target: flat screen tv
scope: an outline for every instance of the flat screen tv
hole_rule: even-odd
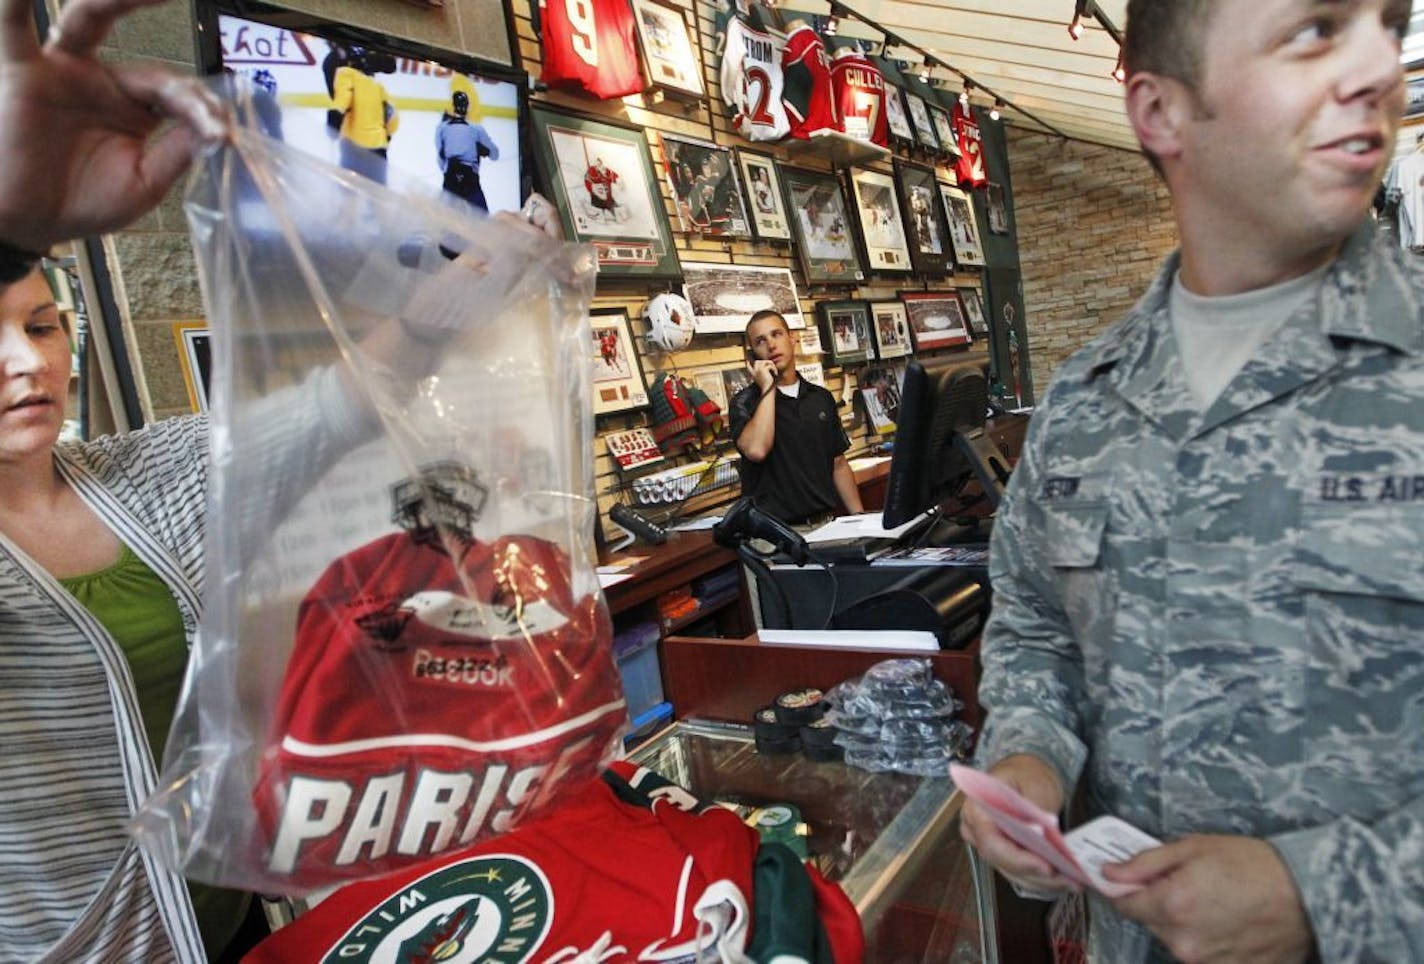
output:
[[[332,110],[338,71],[347,67],[348,85],[360,90],[367,103],[380,91],[375,118],[365,116],[368,143],[383,140],[388,167],[436,192],[450,189],[478,207],[481,194],[490,213],[518,210],[529,190],[523,134],[527,107],[523,75],[507,67],[248,0],[199,0],[195,9],[200,71],[205,74],[229,72],[247,77],[268,94],[278,110],[268,127],[288,144],[344,167],[369,174],[353,139],[342,132],[342,113]],[[475,144],[478,195],[461,171],[450,174],[449,155],[461,153],[461,144],[466,155]],[[462,108],[465,129],[444,140],[450,148],[443,164],[437,146],[437,132],[443,119],[454,119]],[[350,81],[352,70],[364,75],[357,84]],[[482,128],[488,143],[474,131]]]

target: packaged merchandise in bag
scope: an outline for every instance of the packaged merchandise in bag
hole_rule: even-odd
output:
[[[592,430],[586,361],[594,261],[588,248],[555,241],[511,218],[479,219],[420,184],[383,186],[323,163],[240,125],[232,141],[195,174],[187,199],[214,348],[204,613],[159,786],[134,823],[139,842],[194,879],[269,893],[297,893],[395,870],[516,826],[601,770],[611,758],[627,718],[612,654],[610,620],[592,567]]]

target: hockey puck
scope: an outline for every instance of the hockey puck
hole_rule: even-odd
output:
[[[753,723],[754,736],[758,739],[766,739],[776,741],[783,741],[799,738],[799,729],[797,725],[780,722],[773,707],[768,706],[760,709],[754,714]]]
[[[835,727],[831,725],[829,718],[824,717],[814,722],[803,726],[799,730],[799,735],[804,747],[824,747],[833,745],[837,731]]]
[[[819,688],[808,687],[781,693],[776,698],[773,705],[778,720],[783,723],[802,725],[811,723],[820,718],[828,708],[823,699],[823,693]]]
[[[757,735],[754,742],[759,754],[775,756],[794,754],[801,749],[801,741],[796,735],[786,739],[770,739]]]

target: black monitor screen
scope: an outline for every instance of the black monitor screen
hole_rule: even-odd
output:
[[[995,503],[1002,481],[995,478],[995,470],[977,456],[974,443],[982,438],[988,407],[987,381],[980,362],[923,363],[911,361],[906,369],[882,523],[887,528],[895,528],[957,496],[970,479],[978,476]]]
[[[292,12],[235,0],[199,4],[200,59],[205,72],[229,71],[247,77],[274,97],[281,114],[265,127],[291,145],[333,163],[369,175],[357,142],[384,150],[388,165],[419,184],[428,184],[433,195],[447,189],[489,212],[518,210],[522,202],[521,85],[509,70]],[[350,121],[334,109],[333,97],[339,78],[353,93]],[[451,169],[451,158],[474,157],[471,170]],[[443,159],[436,145],[442,121],[447,121]]]

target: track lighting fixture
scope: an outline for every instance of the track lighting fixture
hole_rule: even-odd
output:
[[[1111,75],[1119,84],[1125,82],[1125,66],[1123,53],[1120,51],[1115,67]]]
[[[824,36],[829,37],[833,37],[837,35],[838,31],[838,25],[842,12],[840,5],[833,2],[830,7],[830,12],[825,24],[823,32]]]
[[[1083,33],[1083,20],[1087,13],[1087,0],[1075,0],[1075,8],[1074,13],[1068,27],[1068,32],[1070,36],[1074,41],[1078,41],[1081,37]]]
[[[963,111],[968,112],[970,105],[970,95],[973,86],[971,82],[966,79],[962,90],[959,96],[960,107]]]
[[[929,56],[927,54],[924,59],[918,76],[922,83],[929,83],[932,67]]]
[[[992,121],[999,121],[1001,117],[1001,112],[1003,105],[1002,99],[996,98],[992,107],[989,113],[989,116]]]

